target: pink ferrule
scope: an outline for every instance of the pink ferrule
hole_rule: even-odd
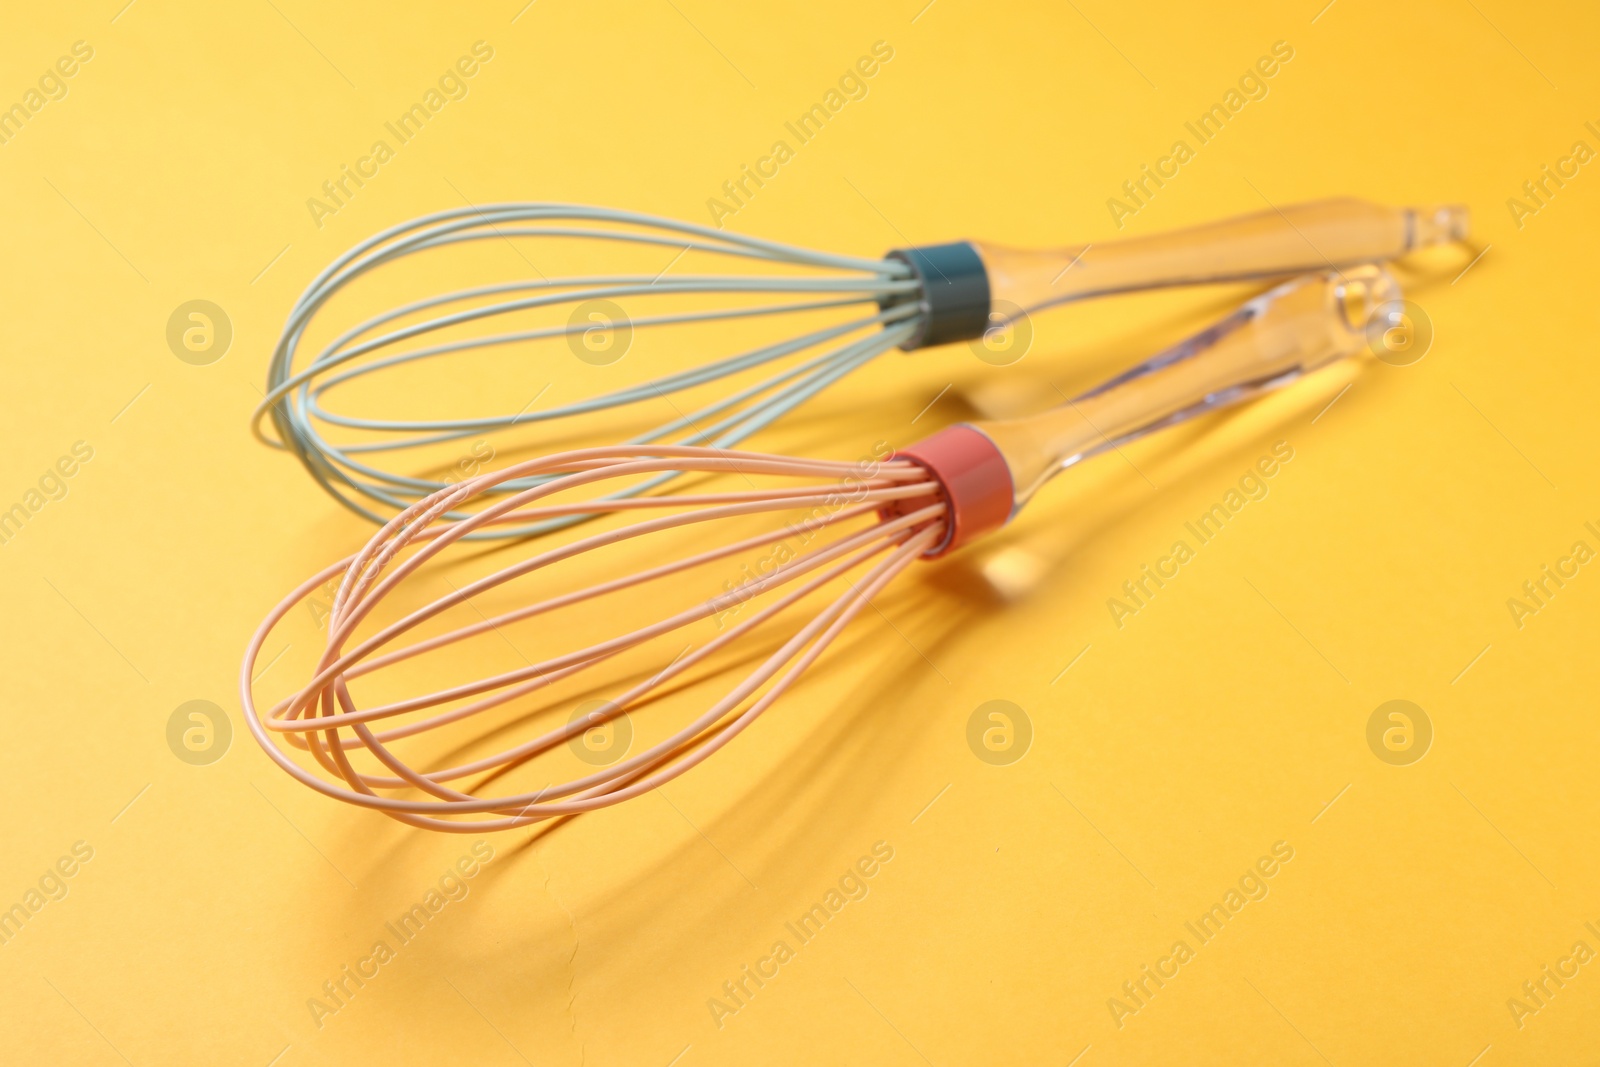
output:
[[[927,469],[940,484],[949,502],[950,518],[944,540],[923,554],[929,558],[941,556],[980,536],[1004,525],[1012,513],[1014,501],[1014,486],[1009,467],[999,449],[987,435],[969,425],[958,424],[946,428],[896,453],[894,458],[910,460]]]

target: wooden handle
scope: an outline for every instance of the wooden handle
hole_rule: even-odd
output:
[[[1351,197],[1304,203],[1161,234],[1052,250],[1020,250],[975,243],[989,274],[993,310],[1004,317],[1071,300],[1139,289],[1278,276],[1390,260],[1424,245],[1465,238],[1468,224],[1466,207],[1389,208]]]

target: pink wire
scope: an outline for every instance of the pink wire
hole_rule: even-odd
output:
[[[670,782],[732,741],[780,698],[874,596],[943,537],[947,511],[940,489],[923,468],[905,461],[884,462],[868,477],[855,464],[683,446],[631,446],[576,450],[522,462],[439,491],[398,513],[358,552],[308,578],[270,612],[250,641],[239,676],[246,723],[267,754],[291,776],[325,795],[382,812],[406,824],[454,833],[506,829],[616,804]],[[582,589],[553,596],[411,643],[391,647],[420,625],[482,593],[579,555],[650,535],[738,517],[810,508],[806,531],[842,530],[826,542],[782,561],[729,596],[712,597],[630,632],[517,669],[382,705],[360,707],[348,682],[509,624],[561,611],[785,540],[796,532],[788,526],[708,548]],[[580,778],[531,792],[489,797],[445,784],[484,774],[479,786],[623,712],[825,587],[843,582],[846,587],[728,692],[692,721],[644,750]],[[453,766],[417,770],[396,755],[390,743],[455,724],[538,691],[673,631],[770,594],[771,600],[697,649],[686,650],[613,701],[596,717],[562,725],[496,753]],[[520,559],[358,639],[355,632],[385,598],[427,563],[475,530],[572,514],[675,511],[595,533]],[[268,637],[289,611],[337,575],[341,580],[328,621],[327,642],[308,682],[262,714],[256,706],[252,674]],[[550,502],[548,498],[619,479],[634,479],[665,471],[802,479],[804,484],[721,492]],[[507,480],[553,476],[517,493],[488,497],[489,491]],[[467,701],[376,733],[368,724]],[[359,747],[389,773],[358,771],[347,754]],[[487,498],[488,504],[466,519],[448,523],[440,517]],[[289,750],[309,752],[322,775],[296,761]]]

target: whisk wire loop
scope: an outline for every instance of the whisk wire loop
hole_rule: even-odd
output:
[[[852,464],[674,445],[647,445],[574,450],[485,474],[411,504],[389,519],[362,550],[303,583],[270,614],[252,641],[240,674],[249,728],[275,761],[296,778],[327,795],[380,811],[411,825],[462,832],[509,828],[611,805],[669,782],[725,745],[757,719],[885,585],[943,537],[946,502],[926,470],[908,462],[888,461],[867,472]],[[544,617],[791,540],[803,545],[735,590],[700,598],[632,631],[493,675],[401,700],[362,706],[351,684],[392,666],[519,622]],[[690,721],[634,755],[571,781],[499,796],[480,795],[497,777],[656,698],[730,647],[831,586],[843,587],[735,685]],[[631,684],[592,716],[565,723],[493,754],[414,768],[393,746],[519,701],[692,624],[742,613],[714,636]],[[805,514],[801,521],[707,547],[589,587],[552,595],[397,647],[416,628],[491,591],[580,556],[642,538],[778,512]],[[535,552],[357,637],[375,609],[428,561],[483,530],[592,514],[631,512],[647,517]],[[340,582],[327,623],[326,645],[307,684],[263,712],[255,706],[251,673],[266,638],[296,604],[335,577]],[[662,473],[737,477],[748,487],[673,495],[551,500],[620,480],[659,477]],[[454,523],[444,517],[480,497],[489,502]],[[308,751],[321,775],[292,757],[291,750]],[[803,479],[800,484],[757,485],[756,479]],[[357,767],[351,757],[362,753],[377,766]]]
[[[481,435],[527,434],[537,427],[639,404],[671,405],[672,416],[628,443],[647,444],[678,436],[679,443],[731,448],[847,375],[917,334],[920,309],[912,298],[922,284],[905,262],[822,252],[642,213],[571,204],[506,203],[436,212],[384,230],[339,256],[312,281],[292,309],[269,363],[268,392],[254,414],[253,429],[260,441],[294,453],[317,482],[349,508],[380,524],[415,501],[447,488],[449,482],[387,467],[364,457],[402,453]],[[326,400],[331,389],[402,366],[489,349],[570,337],[591,328],[584,322],[492,333],[494,322],[519,313],[595,300],[709,297],[729,296],[726,306],[628,316],[629,329],[692,327],[720,322],[869,309],[840,322],[589,398],[530,411],[537,399],[509,414],[443,418],[373,417],[332,410]],[[656,274],[544,276],[529,262],[538,277],[466,288],[407,302],[344,329],[297,369],[306,332],[336,293],[363,277],[400,259],[473,242],[527,240],[618,242],[786,267],[782,274],[667,274],[676,258]],[[687,412],[672,400],[675,395],[799,356],[800,362]],[[479,529],[473,539],[502,539],[546,533],[592,518],[595,513],[574,513],[550,521]],[[507,482],[492,489],[497,494],[520,492],[531,482]],[[462,329],[480,331],[429,343],[428,336]],[[765,294],[799,296],[791,301],[747,303]],[[630,492],[645,493],[676,476],[669,473]],[[468,513],[455,509],[442,514],[444,521],[462,521]],[[330,439],[329,428],[356,435],[348,441]],[[265,432],[269,416],[276,436]]]

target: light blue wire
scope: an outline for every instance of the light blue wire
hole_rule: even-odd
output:
[[[450,483],[389,471],[354,457],[416,448],[489,432],[589,415],[670,395],[821,348],[822,352],[629,440],[644,445],[685,433],[676,443],[731,447],[807,402],[829,386],[915,335],[919,321],[918,283],[905,263],[835,255],[638,213],[564,204],[512,203],[437,212],[387,229],[351,248],[322,271],[297,300],[272,355],[262,413],[270,413],[279,440],[262,439],[292,451],[324,489],[353,511],[377,522]],[[378,420],[333,412],[323,406],[323,394],[341,384],[401,365],[479,349],[578,334],[583,324],[483,335],[393,352],[402,343],[435,332],[533,308],[597,299],[725,293],[797,295],[796,302],[644,316],[628,322],[635,329],[874,306],[872,313],[592,398],[537,411],[469,419]],[[297,372],[295,358],[311,320],[335,293],[363,274],[410,254],[476,241],[524,238],[631,242],[824,271],[822,275],[583,276],[498,283],[429,297],[383,312],[344,331]],[[589,514],[473,534],[475,538],[496,539],[542,533],[588,520]],[[325,440],[316,424],[404,437],[339,445]],[[669,470],[611,495],[607,500],[639,495],[681,476]],[[492,491],[510,494],[548,480],[550,476],[509,480]],[[443,314],[382,332],[389,323],[435,309]]]

